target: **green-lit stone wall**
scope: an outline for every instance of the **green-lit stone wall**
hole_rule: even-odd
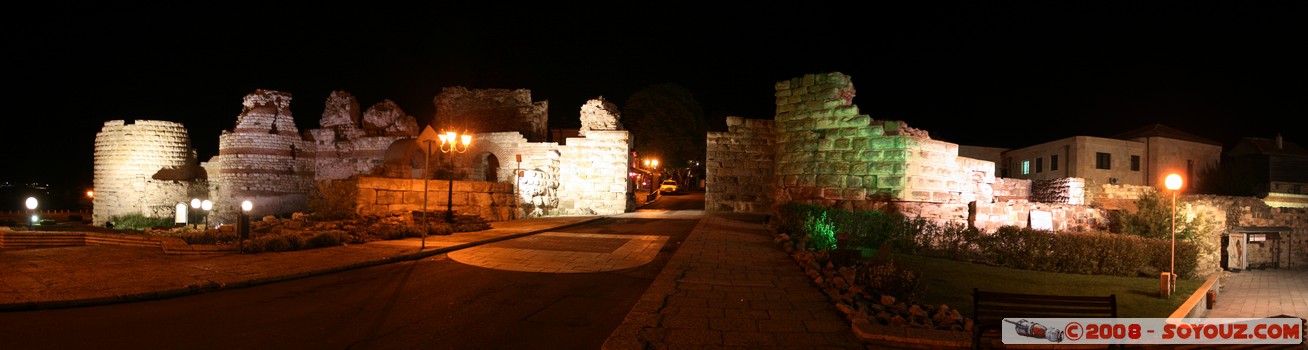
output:
[[[838,72],[808,75],[776,83],[776,173],[779,183],[778,202],[792,201],[857,208],[873,208],[881,199],[942,203],[963,203],[982,200],[989,202],[993,195],[990,184],[994,183],[994,166],[992,162],[959,157],[957,144],[931,139],[926,131],[911,128],[903,121],[875,119],[861,112],[853,102],[855,90],[850,77]]]

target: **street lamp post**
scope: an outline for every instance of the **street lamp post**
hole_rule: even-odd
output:
[[[1178,191],[1182,185],[1182,179],[1180,175],[1176,174],[1170,174],[1165,179],[1165,184],[1166,188],[1172,191],[1171,235],[1171,265],[1169,270],[1167,295],[1170,297],[1171,293],[1175,291],[1175,282],[1176,278],[1175,269],[1175,255],[1176,197]]]
[[[38,200],[34,197],[30,197],[26,199],[25,204],[26,207],[29,211],[30,218],[29,225],[29,230],[34,230],[34,226],[38,218],[35,211],[38,206]]]
[[[209,228],[209,218],[211,209],[213,205],[212,201],[206,199],[201,202],[201,209],[205,211],[204,219],[206,226],[206,230],[210,229]]]
[[[465,132],[462,136],[452,131],[448,131],[439,136],[441,143],[440,149],[442,153],[449,153],[453,156],[467,151],[469,146],[472,141],[472,135]],[[451,169],[451,177],[449,181],[449,186],[447,194],[447,201],[446,222],[451,224],[455,221],[452,209],[452,197],[454,177],[453,178],[454,160],[452,156],[450,161]]]
[[[188,213],[188,221],[190,221],[194,229],[198,229],[198,224],[195,220],[192,215],[193,212],[197,212],[200,208],[202,204],[198,198],[193,198],[190,202],[190,206],[191,210]]]
[[[238,214],[237,235],[239,248],[243,253],[243,240],[249,233],[249,229],[250,225],[248,212],[253,209],[252,201],[246,200],[241,203],[241,210]]]

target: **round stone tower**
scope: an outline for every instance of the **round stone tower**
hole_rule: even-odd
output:
[[[140,214],[150,217],[171,217],[176,203],[187,202],[190,181],[195,178],[194,165],[195,155],[191,148],[187,131],[183,125],[175,122],[151,120],[139,120],[135,121],[116,120],[105,122],[100,132],[96,134],[94,152],[93,184],[95,193],[93,215],[94,224],[103,225],[113,216]]]

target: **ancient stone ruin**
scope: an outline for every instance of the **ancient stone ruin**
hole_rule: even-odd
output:
[[[96,195],[93,200],[93,222],[101,226],[113,216],[138,214],[154,217],[172,217],[175,203],[189,201],[192,182],[199,176],[195,163],[195,152],[191,147],[187,132],[182,124],[168,121],[146,120],[114,120],[106,122],[96,135],[94,152],[93,183]]]
[[[620,123],[620,113],[616,105],[600,97],[589,101],[581,107],[580,116],[581,125],[579,131],[579,136],[586,136],[587,132],[592,130],[599,131],[610,131],[623,129]]]
[[[502,132],[519,132],[530,142],[545,142],[548,128],[548,101],[533,101],[529,89],[470,89],[463,87],[445,87],[433,100],[437,112],[431,125],[439,130],[457,126],[463,130],[453,130],[461,133],[465,131],[479,133]]]
[[[209,221],[214,224],[233,223],[242,201],[253,201],[252,216],[285,215],[306,209],[308,197],[320,181],[350,179],[359,189],[357,207],[360,214],[407,213],[423,209],[442,210],[448,205],[457,212],[475,214],[490,220],[506,220],[515,217],[583,214],[604,215],[624,212],[633,205],[628,178],[630,135],[619,127],[617,107],[603,100],[591,100],[583,110],[599,123],[586,137],[570,138],[566,146],[557,143],[531,141],[523,132],[502,130],[520,128],[544,136],[546,102],[531,102],[529,90],[473,90],[452,87],[436,99],[447,115],[458,115],[476,120],[464,132],[474,132],[474,142],[467,153],[434,154],[430,162],[415,140],[420,130],[416,121],[389,99],[373,105],[361,114],[358,102],[348,92],[336,91],[329,96],[317,130],[298,131],[290,109],[291,93],[259,89],[245,97],[234,128],[219,135],[219,154],[198,166],[185,129],[180,123],[153,121],[109,121],[97,136],[95,179],[96,192],[95,221],[100,225],[114,215],[140,214],[153,217],[171,216],[176,205],[194,198],[212,199],[214,205]],[[501,132],[482,132],[471,127],[495,124],[485,118],[504,118],[510,122],[490,128]],[[434,179],[436,172],[422,173],[431,164],[448,166],[441,180]],[[423,186],[423,176],[433,179]]]

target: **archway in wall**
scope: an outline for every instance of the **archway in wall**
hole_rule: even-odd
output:
[[[394,178],[410,178],[414,179],[423,178],[422,173],[424,165],[426,161],[426,156],[414,139],[402,139],[394,142],[389,146],[384,155],[382,176]],[[433,168],[439,164],[431,164]]]
[[[468,179],[479,181],[499,182],[498,172],[500,169],[500,163],[497,156],[490,152],[482,152],[473,158],[473,163],[471,167],[471,172]]]
[[[498,170],[500,166],[498,159],[494,154],[488,154],[484,163],[483,172],[483,177],[480,178],[484,180],[482,181],[494,182],[498,181],[497,176]]]

